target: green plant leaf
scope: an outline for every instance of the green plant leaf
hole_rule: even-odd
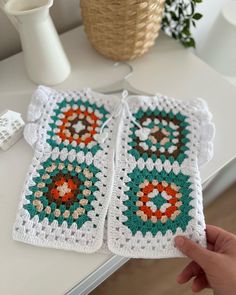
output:
[[[203,15],[199,13],[195,13],[192,17],[193,19],[197,20],[201,19]]]
[[[186,41],[184,41],[182,42],[184,46],[188,48],[189,47],[194,47],[195,48],[196,47],[195,42],[196,41],[192,38],[190,38]]]
[[[172,18],[174,21],[178,21],[179,18],[177,16],[175,12],[171,11],[170,13]]]
[[[182,33],[188,36],[192,35],[191,34],[190,29],[189,31],[189,27],[184,27],[184,30],[183,28]]]

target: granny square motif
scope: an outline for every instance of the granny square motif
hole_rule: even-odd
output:
[[[36,245],[73,250],[87,253],[96,251],[101,247],[103,240],[103,228],[108,205],[108,197],[111,190],[112,174],[108,172],[113,170],[113,152],[110,147],[114,128],[114,121],[112,117],[109,126],[104,128],[109,135],[105,143],[99,143],[99,133],[104,122],[113,110],[114,101],[100,96],[95,97],[84,91],[74,91],[58,92],[46,87],[40,86],[32,98],[28,113],[28,120],[32,122],[27,124],[24,134],[26,139],[35,148],[35,153],[25,183],[13,232],[14,239]]]
[[[34,147],[34,156],[26,178],[13,231],[13,239],[36,245],[71,250],[86,253],[110,251],[116,254],[129,257],[158,258],[183,256],[174,246],[174,236],[184,235],[206,247],[205,226],[202,202],[202,191],[199,167],[209,161],[213,154],[214,126],[211,122],[211,115],[205,102],[200,99],[186,102],[160,95],[151,97],[141,96],[130,96],[124,91],[121,99],[116,95],[103,95],[88,89],[77,91],[57,91],[40,85],[33,97],[28,110],[28,121],[24,133],[26,140]]]
[[[128,97],[127,103],[120,128],[120,135],[117,141],[117,156],[115,178],[111,203],[109,208],[108,229],[108,246],[111,251],[119,255],[131,257],[156,258],[182,256],[181,252],[174,247],[174,239],[175,235],[185,235],[203,246],[206,246],[204,217],[202,206],[202,189],[198,166],[208,161],[212,156],[212,141],[214,134],[214,125],[210,122],[211,116],[204,101],[198,99],[191,102],[180,101],[159,95],[155,97]]]

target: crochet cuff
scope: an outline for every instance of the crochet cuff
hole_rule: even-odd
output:
[[[42,116],[43,113],[50,98],[50,94],[52,93],[52,89],[49,88],[44,86],[39,86],[33,95],[29,106],[28,108],[27,119],[28,123],[26,125],[24,129],[24,137],[27,142],[33,147],[39,138],[39,128]]]
[[[215,127],[213,123],[212,122],[212,115],[209,110],[207,104],[203,99],[199,98],[198,98],[193,101],[193,104],[196,110],[196,115],[198,119],[199,120],[201,133],[199,143],[198,165],[201,167],[203,166],[211,160],[213,156],[213,140],[215,136]]]

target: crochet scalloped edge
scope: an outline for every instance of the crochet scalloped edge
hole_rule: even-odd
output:
[[[215,135],[215,126],[212,122],[212,115],[208,108],[207,104],[204,100],[200,98],[197,98],[192,101],[192,104],[196,111],[196,115],[199,121],[201,134],[200,132],[200,134],[198,159],[198,166],[201,167],[203,166],[210,161],[213,157],[214,152],[213,147],[213,142]]]
[[[43,113],[45,108],[44,109],[45,104],[49,101],[50,95],[53,91],[51,88],[40,85],[33,94],[30,103],[28,107],[27,118],[28,123],[25,125],[24,132],[24,137],[27,142],[32,146],[37,142],[38,138],[38,131],[40,123],[40,119]]]
[[[38,120],[41,116],[44,110],[44,106],[46,102],[47,103],[49,99],[49,95],[53,92],[53,89],[40,85],[33,94],[28,108],[27,119],[30,122],[34,122]]]

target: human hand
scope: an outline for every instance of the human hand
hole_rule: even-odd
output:
[[[206,288],[212,288],[215,295],[236,295],[236,236],[218,227],[210,225],[207,225],[206,229],[207,241],[207,249],[202,247],[201,246],[185,237],[179,236],[175,238],[175,245],[181,252],[193,260],[184,269],[177,277],[177,283],[183,284],[187,282],[192,278],[194,278],[192,285],[192,292],[199,292]]]

